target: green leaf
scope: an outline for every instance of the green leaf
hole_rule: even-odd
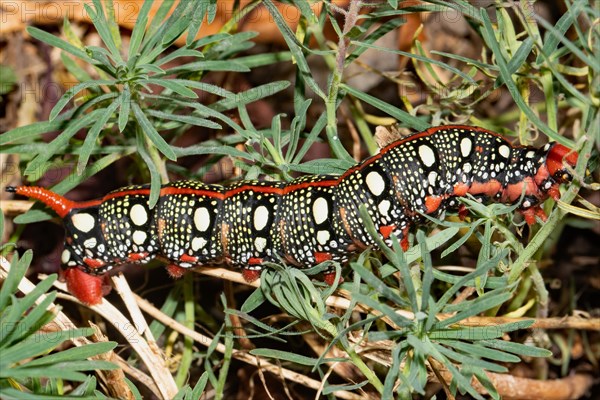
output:
[[[132,103],[132,107],[134,115],[143,130],[144,134],[148,136],[150,140],[154,143],[158,150],[162,153],[169,159],[175,161],[177,158],[173,150],[169,145],[160,135],[156,130],[152,124],[148,119],[140,107],[137,103]]]
[[[196,399],[200,399],[201,398],[207,383],[208,379],[208,372],[205,371],[198,380],[192,391],[192,393],[190,397],[190,400]]]
[[[293,171],[317,175],[340,175],[353,165],[352,163],[341,161],[337,159],[316,159],[300,164],[289,164],[289,170]]]
[[[293,362],[294,364],[310,366],[315,366],[317,359],[300,355],[298,354],[280,350],[264,348],[258,348],[256,349],[250,350],[250,354],[260,357],[274,358],[275,359]]]
[[[11,263],[11,267],[7,277],[0,288],[0,316],[2,316],[10,300],[10,296],[16,293],[18,289],[18,285],[24,276],[26,271],[30,264],[33,257],[33,253],[31,250],[27,250],[19,259],[18,253],[14,255]]]
[[[24,365],[28,368],[35,366],[39,366],[55,364],[63,362],[69,362],[77,360],[84,360],[91,357],[106,353],[114,349],[119,344],[116,342],[100,342],[96,343],[91,343],[79,347],[75,347],[42,357],[28,362]]]
[[[99,64],[96,61],[89,57],[86,52],[67,42],[53,35],[38,28],[32,26],[28,26],[27,31],[31,36],[37,39],[50,45],[50,46],[59,48],[85,61],[90,64],[95,65]]]
[[[55,315],[47,309],[51,303],[56,299],[56,292],[53,292],[46,295],[44,299],[35,306],[29,312],[25,311],[25,316],[20,318],[18,322],[11,321],[7,318],[0,318],[3,330],[0,334],[0,341],[2,344],[0,347],[4,347],[15,341],[22,340],[34,333],[44,325],[54,319]],[[13,303],[13,309],[22,308],[22,305],[18,307]],[[12,323],[15,329],[9,330]],[[55,280],[54,278],[51,282]]]
[[[140,84],[153,84],[165,87],[185,97],[194,98],[198,98],[197,94],[183,85],[175,81],[168,79],[163,79],[150,78],[144,79],[139,81]]]
[[[113,36],[110,29],[100,0],[93,0],[95,10],[87,4],[84,4],[84,8],[88,14],[100,37],[109,50],[112,57],[117,63],[122,63],[123,60],[117,47],[113,39]]]
[[[149,207],[152,208],[157,204],[159,197],[161,186],[161,177],[157,167],[154,163],[151,156],[146,148],[146,144],[143,138],[143,135],[138,128],[136,136],[138,151],[143,160],[147,166],[150,173],[151,180],[150,187],[149,203]]]
[[[495,37],[495,32],[486,10],[482,8],[479,12],[483,23],[482,36],[496,57],[496,62],[499,68],[505,84],[515,102],[519,108],[535,126],[551,138],[556,141],[570,148],[574,147],[572,142],[551,129],[535,114],[522,97],[518,88],[513,80],[502,51]]]
[[[230,98],[223,99],[211,105],[210,108],[217,111],[225,111],[243,105],[248,104],[273,95],[289,87],[290,83],[289,81],[276,81],[249,89],[249,90],[235,94]]]
[[[0,146],[3,146],[9,143],[20,140],[27,139],[34,136],[38,136],[45,133],[61,129],[68,124],[67,116],[68,117],[72,116],[72,112],[68,112],[53,121],[36,122],[31,124],[19,127],[13,129],[0,135]],[[4,153],[4,150],[0,149],[0,153]]]
[[[250,69],[246,66],[234,60],[204,60],[188,63],[165,70],[164,75],[180,74],[187,72],[197,73],[199,71],[221,71],[244,72],[250,72]]]
[[[362,280],[374,289],[375,293],[384,297],[390,300],[395,304],[402,307],[408,307],[409,303],[404,299],[395,291],[390,288],[382,281],[375,276],[372,272],[368,270],[359,263],[353,262],[350,264],[351,268],[361,276]]]
[[[570,52],[581,60],[583,64],[589,66],[597,75],[600,71],[600,62],[598,59],[597,55],[590,57],[586,54],[578,47],[557,29],[545,20],[538,15],[534,14],[534,18],[547,30],[555,36],[552,37],[557,39],[566,47],[570,50]]]
[[[5,374],[9,373],[9,366],[20,361],[43,354],[59,346],[63,341],[72,339],[76,337],[87,336],[91,335],[94,331],[90,328],[77,329],[53,332],[49,333],[39,333],[31,337],[8,348],[2,350],[2,357],[0,357],[0,377],[11,376]]]
[[[543,54],[550,55],[555,52],[560,41],[560,37],[563,37],[567,31],[571,26],[579,14],[582,6],[588,1],[584,0],[575,1],[567,8],[565,13],[561,16],[554,27],[555,30],[547,31],[544,40],[544,44],[535,61],[536,66],[539,66],[543,60]]]
[[[96,144],[96,141],[101,131],[117,109],[122,104],[122,98],[118,97],[114,102],[107,107],[90,129],[87,134],[83,144],[80,148],[81,152],[79,156],[77,167],[77,173],[80,174],[82,173]]]
[[[428,123],[421,119],[412,115],[377,98],[342,83],[340,86],[350,94],[378,109],[395,118],[403,124],[417,131],[423,131],[430,127]]]
[[[64,65],[67,69],[69,73],[70,73],[75,77],[78,82],[84,82],[92,80],[91,76],[80,66],[75,62],[71,56],[64,52],[61,52],[61,60]]]
[[[510,60],[507,66],[510,74],[517,72],[520,67],[525,63],[527,58],[531,52],[534,45],[533,37],[527,37],[523,42],[515,53]],[[500,75],[494,84],[494,89],[500,87],[504,82],[503,77]]]
[[[126,127],[129,120],[129,117],[131,105],[131,92],[128,84],[123,85],[123,91],[121,97],[120,106],[121,106],[118,118],[118,127],[120,132],[123,132]]]
[[[481,341],[477,342],[477,344],[473,344],[465,342],[453,340],[444,340],[442,343],[447,346],[457,349],[467,354],[481,358],[485,358],[501,362],[508,362],[515,363],[520,361],[520,358],[512,354],[509,354],[505,352],[489,348],[482,345]]]
[[[512,293],[507,292],[503,293],[493,294],[490,292],[472,301],[462,303],[466,308],[451,317],[434,324],[433,329],[441,329],[472,316],[476,315],[504,303],[506,301],[512,297]],[[503,289],[495,289],[499,291]]]
[[[92,124],[103,110],[95,110],[80,118],[71,120],[67,128],[51,142],[46,146],[46,152],[38,155],[28,164],[24,172],[25,175],[31,175],[40,174],[43,166],[50,158],[66,147],[69,141],[79,130]]]
[[[316,95],[325,100],[327,96],[318,85],[312,76],[312,73],[302,50],[302,47],[289,27],[287,22],[278,9],[271,0],[265,0],[264,3],[269,11],[283,36],[291,53],[293,54],[294,60],[300,71],[302,78]]]
[[[117,82],[113,80],[92,80],[90,81],[82,82],[73,87],[63,94],[51,111],[49,115],[49,121],[53,121],[59,114],[67,104],[76,94],[85,89],[92,87],[104,85],[113,85]]]
[[[502,373],[508,372],[507,368],[494,363],[482,360],[462,354],[453,350],[436,343],[431,343],[439,352],[443,354],[450,359],[451,359],[463,364],[482,368],[493,372]]]
[[[210,120],[204,118],[200,118],[192,115],[174,114],[164,112],[150,109],[147,110],[147,114],[160,119],[164,119],[181,122],[187,124],[198,126],[205,127],[212,129],[222,129],[222,126]]]
[[[153,2],[145,0],[135,22],[134,26],[130,40],[129,49],[129,54],[130,60],[135,58],[133,57],[138,54],[138,50],[143,38],[145,34],[145,30],[147,26],[149,12],[153,3]],[[131,68],[134,66],[128,66]]]
[[[546,349],[539,348],[534,346],[527,345],[518,343],[495,339],[491,339],[489,340],[482,340],[478,342],[478,344],[491,348],[515,354],[520,356],[539,357],[548,357],[552,356],[552,352]]]

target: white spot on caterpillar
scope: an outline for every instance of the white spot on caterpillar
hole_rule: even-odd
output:
[[[210,215],[208,209],[204,207],[201,207],[195,210],[194,217],[194,222],[196,229],[202,232],[207,231],[210,226]]]
[[[375,171],[371,171],[371,172],[367,174],[366,179],[367,187],[375,196],[379,196],[383,192],[385,188],[385,183],[382,177],[379,173]]]
[[[317,240],[319,244],[324,245],[325,245],[330,238],[330,233],[326,230],[322,230],[317,232]]]
[[[436,171],[431,171],[428,175],[428,179],[429,183],[431,186],[435,186],[436,185],[436,181],[438,177],[438,175]]]
[[[83,246],[86,248],[95,248],[97,244],[97,239],[93,237],[84,241]]]
[[[257,207],[254,213],[254,218],[253,220],[254,224],[254,228],[259,231],[263,229],[267,224],[269,215],[269,211],[266,207],[261,205],[261,206]]]
[[[391,204],[390,201],[386,200],[384,200],[380,202],[378,206],[379,212],[384,216],[388,216],[388,212],[390,208]]]
[[[316,224],[320,224],[326,221],[328,217],[328,204],[326,198],[320,197],[314,201],[312,209],[313,213],[314,221],[315,219]]]
[[[256,249],[258,252],[262,252],[266,246],[267,244],[267,239],[263,237],[257,237],[254,242],[254,245]]]
[[[94,228],[95,224],[95,220],[93,216],[88,213],[79,213],[72,216],[72,221],[75,228],[82,232],[86,233],[90,231]]]
[[[204,238],[200,237],[196,237],[192,240],[191,244],[192,250],[195,251],[196,251],[204,247],[207,243],[207,242]]]
[[[472,148],[472,141],[468,138],[463,138],[460,143],[460,147],[461,153],[463,157],[467,157],[470,153]]]
[[[146,210],[143,205],[139,204],[134,204],[130,211],[130,217],[133,223],[138,226],[144,225],[147,221],[148,219],[148,215]]]
[[[132,234],[133,242],[139,245],[143,245],[146,240],[147,236],[146,232],[139,230],[137,230]]]
[[[69,250],[68,249],[64,249],[61,255],[61,262],[64,264],[66,264],[69,260],[71,256],[71,254]]]
[[[421,145],[418,150],[421,160],[427,167],[431,167],[435,162],[435,155],[433,151],[429,146],[425,145]]]
[[[510,155],[510,148],[506,145],[501,145],[499,148],[499,152],[504,158],[508,158]]]

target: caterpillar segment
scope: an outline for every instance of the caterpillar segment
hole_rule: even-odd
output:
[[[171,276],[178,277],[194,266],[224,262],[240,269],[248,282],[257,279],[264,263],[285,261],[297,267],[308,267],[330,260],[344,263],[354,253],[376,243],[367,232],[359,210],[364,205],[382,239],[389,245],[395,235],[406,251],[411,228],[425,222],[424,213],[440,219],[447,209],[456,209],[464,218],[466,209],[456,200],[469,194],[485,202],[494,201],[518,205],[527,223],[533,224],[538,216],[542,221],[546,218],[539,205],[548,197],[559,198],[559,184],[572,180],[569,171],[577,163],[577,154],[561,144],[549,144],[541,148],[513,146],[499,135],[481,128],[465,126],[440,126],[393,142],[339,176],[307,176],[288,182],[241,181],[229,186],[211,185],[193,181],[180,181],[163,185],[158,202],[152,210],[149,206],[149,185],[131,186],[113,191],[100,200],[74,202],[43,188],[23,186],[6,188],[12,192],[36,199],[50,207],[63,219],[66,233],[65,244],[61,259],[69,291],[84,303],[97,305],[108,291],[107,272],[121,264],[143,264],[155,258],[163,259]],[[335,274],[327,270],[323,280],[332,284]]]

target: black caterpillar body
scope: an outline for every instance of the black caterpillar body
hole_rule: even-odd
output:
[[[359,214],[359,206],[364,204],[381,237],[389,243],[392,235],[398,237],[406,250],[409,229],[424,220],[422,213],[438,217],[446,208],[458,206],[457,198],[468,193],[486,200],[514,204],[518,201],[528,223],[533,223],[536,215],[544,217],[538,204],[550,196],[557,198],[559,184],[570,179],[565,165],[575,166],[577,154],[561,144],[549,144],[541,148],[515,147],[498,135],[481,128],[466,126],[441,126],[395,141],[339,176],[307,176],[288,182],[242,181],[230,186],[209,185],[193,181],[181,181],[167,184],[162,187],[157,205],[151,210],[148,205],[149,185],[133,186],[113,191],[100,200],[75,203],[42,188],[22,186],[10,190],[43,201],[65,220],[66,238],[62,261],[70,290],[82,301],[94,305],[102,300],[101,276],[115,266],[126,263],[145,263],[156,257],[166,260],[173,275],[180,275],[183,270],[194,266],[224,261],[243,269],[244,277],[249,280],[258,278],[263,263],[284,260],[293,265],[307,267],[329,260],[345,262],[352,253],[374,244]]]

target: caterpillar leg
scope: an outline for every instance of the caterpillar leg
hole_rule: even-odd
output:
[[[170,264],[166,266],[167,271],[170,277],[176,279],[180,278],[186,273],[187,269],[174,264]]]
[[[63,276],[66,281],[68,291],[84,304],[91,305],[96,305],[101,303],[104,295],[108,294],[111,290],[111,286],[108,280],[108,275],[91,275],[76,267],[64,269],[63,272]]]
[[[540,218],[544,223],[548,217],[539,204],[535,206],[524,209],[518,210],[523,216],[526,222],[530,226],[536,224],[536,216]]]
[[[245,281],[249,283],[251,283],[255,281],[260,278],[261,273],[262,269],[260,266],[254,265],[250,265],[248,266],[242,267],[242,275]]]
[[[344,279],[340,276],[336,283],[336,275],[335,271],[328,271],[323,274],[323,281],[330,286],[332,286],[337,283],[337,285],[339,285],[344,282]]]

